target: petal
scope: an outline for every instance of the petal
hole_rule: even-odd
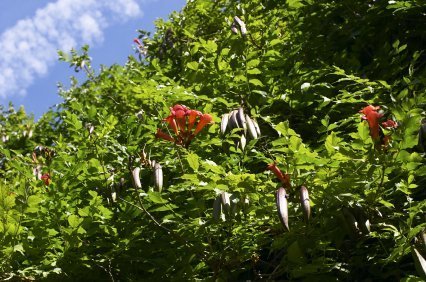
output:
[[[202,113],[198,111],[194,110],[189,110],[188,113],[188,131],[191,131],[194,125],[195,121],[198,116],[202,116]]]
[[[157,133],[155,134],[156,138],[161,138],[168,141],[174,142],[175,140],[169,135],[165,133],[159,129],[157,129]]]
[[[194,135],[197,135],[204,127],[206,125],[212,121],[212,116],[208,114],[203,114],[200,119],[199,123],[198,123],[196,128],[194,132]]]
[[[169,115],[165,120],[169,125],[172,129],[176,135],[179,135],[177,126],[176,121],[173,115]]]

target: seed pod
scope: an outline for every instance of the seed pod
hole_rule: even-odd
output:
[[[235,22],[234,21],[231,25],[231,29],[232,33],[237,34],[238,34],[237,24],[236,26]]]
[[[239,128],[240,127],[238,123],[237,116],[238,111],[237,110],[233,110],[230,114],[229,119],[230,128],[231,130],[235,128]]]
[[[247,196],[243,198],[242,209],[244,214],[248,214],[250,205],[250,201],[248,197]]]
[[[252,120],[256,130],[258,138],[259,137],[261,136],[260,128],[256,120],[252,119],[254,120]]]
[[[286,196],[286,192],[284,188],[282,187],[281,187],[277,190],[276,195],[276,202],[278,213],[279,218],[284,228],[288,231],[289,231],[288,217],[288,204]]]
[[[242,151],[243,150],[244,151],[246,144],[246,137],[243,135],[241,135],[239,145],[240,143],[240,147]]]
[[[160,191],[161,193],[163,186],[163,174],[161,165],[158,163],[156,163],[154,169],[154,182],[155,186],[159,193]]]
[[[222,116],[221,125],[221,134],[223,134],[223,136],[226,132],[227,127],[229,119],[229,115],[230,114],[226,113]]]
[[[139,167],[135,167],[137,168],[133,169],[132,174],[133,184],[136,189],[138,189],[142,188],[141,182],[140,179],[140,169]]]
[[[230,212],[230,208],[231,204],[230,199],[231,194],[227,192],[222,192],[221,196],[221,200],[224,213],[228,216],[229,216]]]
[[[354,215],[357,222],[359,228],[363,234],[369,234],[370,232],[370,222],[365,213],[362,207],[358,205],[357,204],[354,208]]]
[[[237,119],[239,126],[240,127],[244,129],[244,132],[246,132],[247,126],[246,124],[246,120],[243,108],[241,107],[239,107],[236,117],[237,117]]]
[[[251,139],[257,139],[257,132],[253,121],[248,115],[244,116],[246,117],[247,127],[249,135]]]
[[[34,169],[33,167],[33,174],[36,178],[36,179],[40,180],[42,176],[42,166],[38,164]]]
[[[240,17],[235,16],[234,18],[234,22],[240,27],[241,33],[244,36],[246,36],[247,32],[245,23],[240,19],[238,18]]]
[[[236,195],[230,195],[231,212],[231,214],[234,218],[239,212],[240,208],[239,204],[240,200]]]
[[[117,197],[116,188],[115,190],[114,186],[112,186],[111,191],[111,198],[113,202],[116,202],[116,195]]]
[[[305,186],[301,186],[300,189],[300,197],[301,205],[305,220],[307,222],[309,221],[311,213],[310,205],[309,194],[308,190]]]
[[[426,279],[426,261],[424,258],[417,249],[413,246],[411,246],[411,252],[415,263],[415,267],[419,276],[423,278],[424,279]]]
[[[221,195],[220,195],[216,197],[214,202],[213,205],[213,217],[215,220],[219,220],[221,216],[222,212],[222,204]]]
[[[119,193],[122,191],[124,191],[125,179],[122,177],[121,177],[119,182],[118,185],[117,189]]]

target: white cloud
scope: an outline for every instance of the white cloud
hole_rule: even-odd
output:
[[[100,44],[103,40],[103,30],[113,22],[122,22],[127,19],[141,16],[142,12],[136,0],[57,0],[36,11],[33,17],[18,21],[14,26],[3,32],[0,36],[0,98],[5,98],[16,94],[21,95],[26,94],[26,88],[30,86],[35,79],[48,73],[48,68],[57,61],[57,49],[66,51],[84,44]]]

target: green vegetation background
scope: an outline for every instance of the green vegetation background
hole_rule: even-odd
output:
[[[371,1],[191,0],[180,13],[173,13],[168,21],[158,21],[155,35],[140,31],[140,52],[123,66],[114,65],[95,72],[90,66],[87,47],[69,54],[60,53],[61,59],[87,74],[86,82],[59,91],[65,101],[36,122],[22,110],[1,109],[0,250],[0,279],[22,280],[73,281],[248,280],[355,281],[422,281],[426,270],[424,233],[426,172],[424,152],[418,134],[426,106],[425,84],[426,80],[426,4],[422,1]],[[166,128],[163,121],[174,104],[182,104],[212,115],[215,123],[204,129],[186,149],[155,137],[157,128]],[[221,116],[240,106],[259,123],[262,135],[259,139],[248,141],[244,151],[234,145],[242,131],[237,129],[225,135],[220,134]],[[359,111],[368,104],[381,106],[385,117],[398,121],[399,127],[391,132],[392,140],[387,148],[373,145],[366,122],[361,121]],[[274,195],[279,182],[265,167],[273,162],[292,177],[289,195],[289,231],[284,230],[279,220]],[[218,221],[213,216],[213,201],[222,190],[232,193],[234,210]],[[163,167],[164,187],[162,192],[154,191],[153,173],[139,153],[143,150]],[[299,185],[308,187],[313,217],[306,224],[298,199]],[[141,166],[142,189],[134,190],[130,170]],[[246,24],[247,35],[230,31],[235,15]],[[34,175],[38,164],[42,174],[49,173],[52,182],[48,186]]]

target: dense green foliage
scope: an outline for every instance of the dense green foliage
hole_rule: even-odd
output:
[[[426,44],[426,5],[421,1],[365,1],[191,0],[181,12],[172,14],[167,22],[157,21],[157,31],[153,36],[141,31],[139,53],[123,66],[113,65],[96,74],[90,66],[87,46],[80,53],[74,51],[69,58],[63,52],[59,55],[76,69],[88,72],[87,81],[60,92],[65,101],[36,122],[22,110],[3,110],[0,122],[3,141],[1,145],[0,222],[0,278],[87,281],[193,280],[198,279],[227,280],[305,280],[320,281],[349,280],[420,280],[425,273],[412,255],[413,245],[425,256],[426,248],[418,237],[425,227],[426,170],[424,148],[418,144],[420,121],[426,117],[426,55],[423,49]],[[167,129],[164,119],[176,103],[211,114],[215,123],[205,127],[186,148],[155,137],[158,128]],[[262,137],[248,141],[244,151],[235,144],[242,132],[238,128],[225,135],[220,134],[221,116],[240,106],[259,123]],[[387,145],[374,144],[368,124],[358,112],[369,104],[382,107],[384,118],[398,121],[397,129],[382,130],[392,138]],[[283,228],[278,217],[274,196],[279,185],[277,177],[265,168],[273,162],[290,177],[289,202],[289,232]],[[213,217],[213,201],[223,190],[233,194],[233,210],[218,219]],[[306,224],[298,199],[299,185],[308,187],[312,212],[311,220]],[[161,193],[154,189],[153,171],[142,152],[163,166],[164,187]],[[234,16],[238,16],[247,26],[247,35],[230,31]],[[131,172],[136,166],[141,168],[142,189],[134,189]],[[363,224],[369,220],[370,230]]]

